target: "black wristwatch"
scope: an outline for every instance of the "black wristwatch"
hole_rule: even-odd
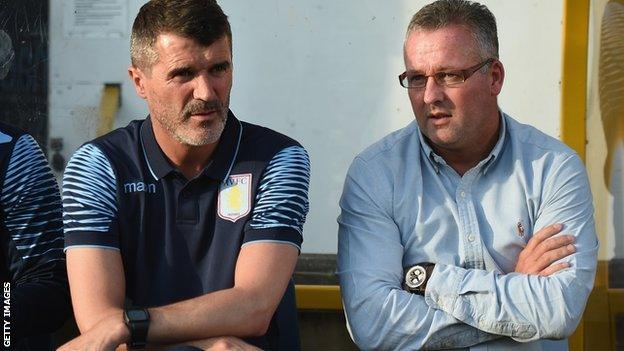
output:
[[[130,342],[127,343],[128,348],[133,349],[141,349],[146,347],[147,343],[147,335],[149,326],[150,318],[148,310],[144,308],[126,308],[124,311],[124,321],[130,332]]]
[[[424,296],[427,283],[430,277],[435,266],[435,264],[431,263],[419,263],[419,264],[409,267],[405,270],[404,287],[407,291]]]

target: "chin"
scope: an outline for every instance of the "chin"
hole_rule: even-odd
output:
[[[209,131],[196,135],[198,134],[193,135],[183,134],[176,134],[176,139],[183,144],[194,146],[203,146],[215,143],[219,141],[222,130],[218,133],[215,131]]]

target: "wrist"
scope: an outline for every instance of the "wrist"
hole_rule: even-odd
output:
[[[430,279],[435,266],[434,263],[423,262],[407,268],[405,269],[404,280],[404,289],[410,292],[420,295],[424,295],[426,290],[427,284]]]
[[[147,337],[150,321],[150,316],[149,311],[145,308],[130,307],[124,309],[124,322],[127,333],[126,343],[129,349],[141,349],[146,347],[147,343]]]

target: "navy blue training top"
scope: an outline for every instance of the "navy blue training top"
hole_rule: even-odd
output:
[[[223,132],[210,164],[194,179],[188,180],[168,160],[156,142],[150,118],[131,122],[127,127],[119,129],[82,146],[71,159],[66,169],[63,184],[63,199],[66,248],[91,246],[121,250],[126,281],[126,295],[134,305],[149,307],[173,303],[215,291],[233,287],[236,260],[241,246],[258,242],[277,242],[292,245],[299,249],[302,242],[302,229],[308,210],[309,161],[307,153],[296,141],[269,129],[240,121],[230,112]],[[279,345],[299,348],[293,287],[291,283],[273,319],[265,337],[247,341],[265,349],[278,349]]]
[[[71,313],[63,249],[62,214],[61,201],[58,186],[45,157],[35,140],[29,135],[11,126],[0,123],[0,180],[2,185],[0,199],[0,275],[4,299],[3,312],[4,327],[10,338],[3,340],[3,346],[13,350],[50,350],[52,346],[50,333],[59,328]]]

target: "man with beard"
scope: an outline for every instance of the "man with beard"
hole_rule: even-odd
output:
[[[348,172],[341,201],[338,256],[338,271],[345,308],[353,338],[360,348],[404,350],[431,349],[516,350],[567,350],[566,338],[574,332],[593,286],[598,245],[594,226],[592,200],[587,177],[582,161],[571,149],[534,128],[517,122],[498,108],[497,99],[504,82],[504,68],[498,57],[498,41],[495,17],[484,5],[464,0],[439,0],[424,7],[411,19],[404,45],[405,72],[399,75],[399,83],[407,89],[416,120],[406,127],[386,137],[356,157]]]
[[[239,121],[228,108],[232,81],[232,39],[228,19],[214,0],[152,0],[140,9],[132,28],[130,76],[139,96],[147,101],[150,116],[85,144],[74,154],[64,174],[63,195],[68,271],[76,320],[82,335],[65,345],[61,350],[88,349],[112,350],[125,342],[131,348],[192,344],[200,348],[228,345],[248,349],[299,349],[293,287],[291,279],[302,241],[302,228],[308,208],[309,161],[306,152],[296,141],[266,128]]]

